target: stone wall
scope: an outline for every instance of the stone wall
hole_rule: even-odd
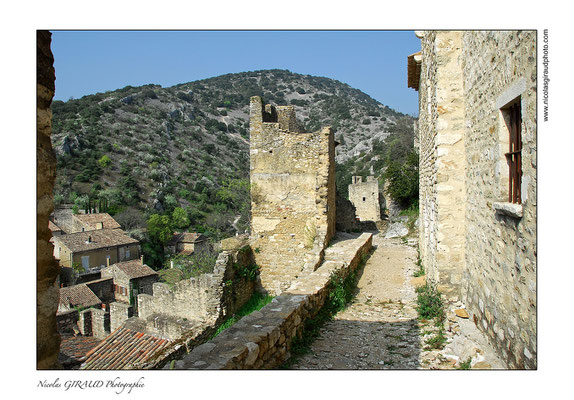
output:
[[[419,93],[420,216],[420,251],[428,279],[438,283],[441,290],[450,298],[459,298],[465,303],[477,326],[484,331],[510,368],[536,368],[536,70],[536,33],[531,31],[489,31],[441,32],[427,31],[421,41],[422,60]],[[508,204],[508,165],[504,153],[508,151],[509,134],[504,108],[516,99],[520,100],[522,123],[522,204]]]
[[[147,323],[146,329],[153,333],[165,336],[171,339],[175,339],[189,328],[198,325],[206,326],[212,325],[237,311],[251,296],[254,291],[255,282],[241,277],[239,273],[240,269],[254,264],[253,253],[247,245],[239,250],[221,252],[217,260],[213,273],[203,274],[196,278],[192,278],[178,282],[171,287],[164,283],[153,283],[153,295],[143,294],[138,295],[138,318]]]
[[[55,177],[56,161],[51,142],[51,112],[50,107],[55,90],[55,72],[53,66],[54,59],[50,48],[51,40],[51,33],[47,31],[37,31],[37,177],[36,181],[37,209],[37,240],[36,244],[37,260],[37,280],[36,285],[37,297],[36,304],[37,315],[36,320],[37,336],[37,369],[49,369],[58,367],[58,357],[60,341],[60,337],[57,331],[56,313],[59,301],[59,290],[57,280],[59,272],[59,267],[53,256],[53,246],[49,241],[52,235],[48,227],[49,217],[53,210],[53,189]]]
[[[101,309],[93,308],[89,308],[79,312],[78,326],[81,334],[85,336],[92,336],[101,339],[103,339],[110,334],[110,315]]]
[[[338,248],[334,247],[327,249],[324,263],[315,271],[294,280],[290,288],[280,295],[274,298],[271,303],[245,317],[210,341],[197,347],[193,351],[174,363],[174,369],[269,369],[277,367],[289,358],[292,340],[302,334],[305,322],[317,314],[323,305],[328,294],[328,284],[332,273],[338,272],[344,277],[350,272],[356,269],[362,258],[372,249],[372,234],[364,233],[349,245]]]
[[[380,205],[378,180],[373,176],[367,177],[367,181],[363,182],[361,176],[354,176],[351,183],[348,188],[349,195],[349,199],[354,205],[356,210],[356,214],[360,221],[380,221],[381,219]]]
[[[255,251],[256,262],[261,268],[261,284],[268,293],[277,294],[286,289],[297,276],[314,270],[320,263],[323,250],[335,233],[335,204],[334,137],[330,127],[311,133],[302,133],[296,121],[294,108],[290,106],[276,107],[263,104],[261,97],[252,97],[250,103],[250,155],[251,209],[251,244]]]
[[[463,277],[463,300],[474,315],[478,325],[495,345],[512,368],[536,368],[537,343],[536,338],[536,244],[536,178],[536,31],[483,32],[465,32],[463,39],[463,61],[466,131],[466,191],[467,207],[465,219],[466,233],[466,265]],[[522,114],[522,191],[521,217],[509,216],[492,208],[497,203],[508,202],[508,167],[504,153],[508,151],[508,131],[501,108],[520,95]]]
[[[420,222],[421,226],[420,235],[421,258],[429,279],[438,284],[439,289],[448,296],[455,298],[459,296],[464,257],[464,219],[465,211],[464,190],[465,168],[464,139],[464,100],[461,61],[462,31],[439,31],[426,33],[421,42],[422,61],[419,94],[419,164],[420,177],[419,194]]]
[[[60,335],[74,335],[78,329],[79,314],[77,310],[72,310],[62,313],[58,313],[56,317],[57,319],[57,329]]]
[[[126,303],[120,302],[113,302],[109,304],[110,312],[110,332],[114,332],[118,328],[122,326],[125,321],[133,315],[133,307]]]

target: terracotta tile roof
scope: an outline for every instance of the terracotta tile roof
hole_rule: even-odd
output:
[[[120,327],[107,337],[104,341],[87,353],[87,358],[80,368],[84,370],[90,369],[97,370],[138,369],[146,369],[147,364],[157,352],[161,350],[170,343],[168,340],[159,338],[151,335]]]
[[[157,272],[148,266],[144,264],[142,266],[141,260],[133,260],[115,263],[109,267],[105,268],[105,270],[110,269],[115,267],[127,275],[129,279],[139,278],[144,276],[157,275]]]
[[[63,232],[63,230],[58,226],[56,224],[49,220],[49,229],[53,232]]]
[[[92,214],[79,214],[73,215],[74,219],[81,223],[85,230],[93,230],[100,229],[97,225],[98,223],[102,223],[103,229],[116,229],[121,228],[120,224],[113,219],[108,213],[94,213]]]
[[[62,308],[67,308],[79,306],[80,307],[89,307],[99,305],[101,301],[90,289],[85,283],[76,285],[60,288],[60,296],[59,303]]]
[[[194,233],[186,232],[181,233],[174,233],[173,237],[170,240],[166,245],[174,245],[178,243],[194,243],[201,242],[207,240],[207,237],[202,234],[193,232]]]
[[[62,336],[61,339],[59,361],[64,364],[69,364],[80,363],[86,359],[86,354],[102,342],[102,340],[89,336]]]
[[[120,229],[102,229],[92,231],[72,233],[70,234],[59,236],[55,239],[64,245],[73,253],[94,250],[107,247],[112,247],[140,243],[136,240],[126,235],[125,232]]]

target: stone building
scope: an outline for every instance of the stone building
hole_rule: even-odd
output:
[[[537,339],[536,318],[536,31],[426,31],[416,33],[421,39],[421,52],[408,56],[408,85],[419,92],[419,117],[418,136],[420,160],[420,253],[429,280],[436,283],[447,297],[463,301],[478,328],[484,331],[510,368],[536,368]]]
[[[93,213],[89,214],[74,214],[72,217],[72,225],[73,229],[71,233],[89,231],[101,229],[121,229],[121,225],[112,218],[108,213]]]
[[[205,235],[198,233],[185,232],[181,233],[176,232],[170,240],[164,247],[165,254],[176,254],[189,255],[195,252],[208,251],[210,248],[208,239]]]
[[[74,233],[54,237],[54,257],[59,260],[61,266],[65,268],[73,268],[74,264],[81,265],[85,271],[92,269],[106,266],[121,261],[127,261],[139,258],[141,254],[139,242],[135,239],[128,236],[120,229],[100,229],[98,230]]]
[[[368,176],[366,182],[362,182],[362,177],[358,176],[352,176],[352,183],[348,186],[349,200],[352,202],[356,209],[356,215],[360,221],[380,221],[381,219],[380,205],[378,180],[373,176]]]
[[[298,124],[293,106],[264,105],[261,97],[252,97],[250,101],[250,171],[251,193],[251,244],[255,252],[256,263],[261,267],[261,284],[267,292],[278,295],[300,274],[314,270],[320,262],[324,249],[335,232],[335,143],[332,130],[328,127],[316,132],[304,133]]]
[[[137,297],[140,293],[152,295],[152,285],[159,280],[158,273],[143,263],[142,259],[119,262],[102,269],[101,274],[102,278],[112,278],[115,297],[116,301],[123,302],[136,307]]]
[[[102,302],[90,288],[85,284],[80,284],[62,288],[60,290],[60,297],[57,315],[59,315],[77,308],[101,307]]]

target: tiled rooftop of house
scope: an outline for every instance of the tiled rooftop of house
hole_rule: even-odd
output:
[[[131,369],[146,369],[148,363],[152,358],[152,356],[169,344],[168,340],[160,338],[147,334],[120,327],[116,330],[88,353],[85,361],[79,369],[106,370]]]
[[[49,228],[53,233],[56,232],[63,232],[62,229],[53,222],[51,221],[49,221],[48,224],[49,224]]]
[[[71,286],[68,287],[60,288],[60,296],[59,303],[61,307],[65,309],[78,306],[84,308],[99,305],[101,301],[88,287],[86,284],[80,284]]]
[[[65,366],[68,365],[78,364],[82,362],[86,359],[86,354],[102,342],[102,340],[89,336],[62,336],[61,339],[59,359],[60,363]]]
[[[86,231],[91,230],[102,229],[116,229],[121,228],[120,224],[113,219],[108,213],[94,213],[90,214],[77,214],[72,217],[80,222]],[[102,228],[98,228],[98,223],[102,223]]]
[[[137,240],[127,236],[123,230],[119,229],[103,229],[91,231],[73,233],[65,235],[59,236],[55,239],[59,241],[72,252],[80,252],[94,250],[106,247],[110,247],[134,244],[140,243]]]
[[[201,242],[207,240],[207,237],[202,234],[193,232],[194,233],[186,232],[181,233],[174,233],[173,237],[170,240],[166,245],[174,245],[178,243],[194,243]]]
[[[139,260],[134,260],[115,263],[108,268],[116,267],[117,268],[124,273],[131,279],[138,278],[151,275],[157,275],[157,272],[148,266],[144,264]]]

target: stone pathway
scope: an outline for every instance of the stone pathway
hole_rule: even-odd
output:
[[[461,305],[448,305],[446,327],[447,347],[441,350],[429,350],[425,342],[437,330],[432,321],[421,321],[417,320],[415,284],[424,282],[424,278],[413,278],[417,256],[415,239],[410,239],[408,244],[402,239],[386,239],[380,233],[372,237],[375,250],[360,273],[357,295],[351,304],[322,327],[320,335],[313,343],[310,352],[299,358],[290,369],[455,369],[463,359],[460,354],[473,356],[473,364],[480,368],[504,368],[485,342],[480,342],[481,336],[469,320],[459,320],[450,309]],[[462,335],[460,323],[465,327],[464,331],[475,329],[478,336]]]

